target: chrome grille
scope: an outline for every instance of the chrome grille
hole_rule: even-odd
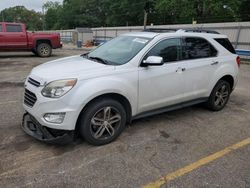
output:
[[[37,87],[41,86],[40,85],[40,82],[37,81],[29,77],[28,80],[29,83]]]
[[[33,107],[35,103],[37,100],[37,98],[35,94],[30,91],[26,89],[25,88],[24,99],[24,104],[26,104],[28,106]]]

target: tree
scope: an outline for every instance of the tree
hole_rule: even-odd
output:
[[[156,0],[156,11],[161,14],[165,14],[165,17],[168,17],[167,22],[174,23],[191,23],[191,20],[194,19],[201,23],[204,22],[219,22],[235,20],[238,16],[239,11],[239,7],[241,2],[240,0],[226,0],[228,1],[220,0]]]
[[[116,1],[110,0],[64,0],[63,5],[62,25],[68,28],[73,28],[77,26],[86,27],[114,26],[125,25],[141,25],[143,21],[143,11],[146,0],[139,0],[135,2],[132,0],[120,0]]]
[[[59,29],[61,26],[60,21],[60,17],[62,13],[63,15],[62,9],[62,5],[58,2],[47,1],[43,6],[43,10],[45,11],[45,28],[48,29]]]
[[[43,17],[41,13],[26,9],[24,6],[15,6],[17,7],[13,7],[5,9],[0,12],[0,20],[8,22],[18,22],[25,23],[27,27],[28,30],[41,30],[42,28],[42,21]]]
[[[48,28],[63,28],[88,27],[113,26],[136,25],[142,25],[143,21],[144,8],[150,5],[150,10],[148,11],[148,23],[163,24],[192,23],[193,19],[198,21],[198,23],[215,22],[236,21],[240,15],[239,9],[242,4],[240,0],[166,0],[137,0],[136,2],[133,0],[119,0],[115,1],[111,0],[64,0],[62,6],[48,6],[50,7],[47,12],[46,20],[53,20],[48,22]],[[249,10],[244,8],[245,12]],[[243,0],[246,4],[247,0]],[[58,9],[62,11],[57,11]],[[56,15],[61,15],[56,17]]]
[[[27,10],[24,6],[19,6],[6,9],[0,12],[0,19],[3,20],[13,22],[13,21],[26,23],[29,30],[41,30],[43,25],[43,20],[45,23],[45,29],[68,29],[78,27],[89,27],[139,25],[143,25],[144,9],[147,9],[148,17],[148,23],[161,24],[169,24],[192,23],[193,19],[198,21],[198,23],[215,22],[240,21],[241,20],[246,21],[250,19],[250,15],[249,11],[250,7],[249,0],[136,0],[138,1],[130,0],[64,0],[62,4],[55,2],[47,2],[42,6],[45,11],[44,20],[43,18],[43,14],[32,10]]]
[[[242,0],[241,3],[240,8],[239,6],[239,11],[240,17],[242,21],[249,21],[250,19],[250,4],[249,0]]]
[[[98,0],[64,0],[62,9],[63,13],[60,18],[62,25],[62,27],[66,28],[85,27],[90,27],[99,26],[101,22],[101,17],[99,13],[100,11],[100,1]]]
[[[130,0],[121,0],[119,1],[110,1],[110,5],[108,11],[107,9],[108,15],[107,20],[107,24],[111,26],[131,25],[141,25],[143,24],[144,12],[144,8],[147,0],[139,0],[135,2],[136,1]]]
[[[156,4],[155,6],[156,12],[163,15],[165,19],[163,20],[167,23],[175,23],[182,22],[182,19],[188,18],[191,23],[192,18],[195,14],[195,11],[193,7],[193,3],[189,2],[191,1],[183,0],[156,0]]]

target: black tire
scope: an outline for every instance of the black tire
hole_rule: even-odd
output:
[[[126,113],[124,108],[119,102],[109,98],[104,98],[95,101],[88,105],[86,109],[81,115],[80,124],[80,133],[83,138],[89,143],[93,145],[102,145],[107,144],[115,140],[121,133],[124,129],[126,124]]]
[[[207,106],[210,110],[215,111],[219,111],[223,109],[227,103],[230,97],[231,92],[231,88],[229,83],[223,80],[219,80],[213,89],[207,102]]]
[[[47,43],[42,43],[38,44],[36,51],[38,56],[41,57],[47,57],[51,56],[52,52],[52,47]]]

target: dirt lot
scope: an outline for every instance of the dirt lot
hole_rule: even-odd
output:
[[[0,173],[0,187],[116,187],[141,187],[149,183],[154,182],[151,187],[156,187],[157,183],[164,184],[163,187],[177,188],[181,187],[186,188],[203,187],[250,188],[250,69],[250,65],[242,65],[239,83],[226,108],[219,112],[211,112],[199,106],[190,107],[183,109],[134,121],[115,142],[105,146],[97,147],[89,145],[80,139],[73,143],[63,146],[48,145],[37,141],[25,134],[20,128],[23,111],[22,107],[23,81],[33,67],[49,60],[82,53],[78,50],[55,50],[54,55],[50,58],[45,59],[36,57],[29,53],[0,53]]]

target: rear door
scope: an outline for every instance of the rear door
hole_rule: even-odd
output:
[[[19,24],[12,24],[6,23],[5,26],[5,32],[1,35],[3,35],[4,48],[9,49],[26,49],[27,47],[27,38],[24,25]]]
[[[186,101],[200,98],[207,97],[209,90],[209,85],[214,73],[218,67],[220,61],[217,56],[217,51],[206,39],[199,37],[184,37],[183,40],[183,59],[186,63],[186,70],[185,74],[186,74],[184,86],[184,97]]]

